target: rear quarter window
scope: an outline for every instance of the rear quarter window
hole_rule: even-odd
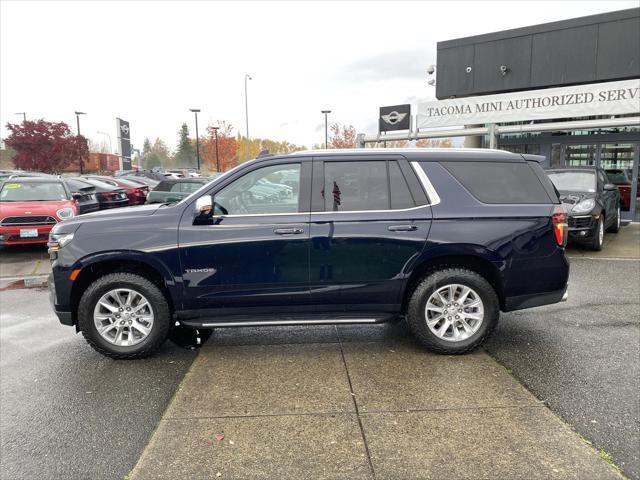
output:
[[[475,198],[482,202],[490,204],[529,204],[552,203],[552,201],[538,177],[527,162],[440,162]]]

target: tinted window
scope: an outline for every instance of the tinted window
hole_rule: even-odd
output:
[[[596,191],[596,177],[594,171],[563,171],[546,171],[549,177],[559,191],[594,192]]]
[[[386,161],[360,162],[324,162],[324,171],[325,181],[322,193],[325,205],[325,211],[352,211],[385,210],[390,208],[388,179]]]
[[[154,189],[154,190],[159,191],[171,191],[173,186],[175,185],[175,182],[167,181],[161,181]]]
[[[406,181],[397,162],[391,160],[388,164],[389,168],[391,207],[393,209],[401,209],[414,207],[415,204]]]
[[[283,179],[293,180],[295,184],[299,184],[300,178],[300,164],[284,164],[260,168],[246,174],[223,189],[215,195],[216,208],[224,214],[233,215],[289,213],[298,213],[299,191],[288,184],[282,183]]]
[[[483,203],[519,204],[534,203],[550,203],[551,201],[542,184],[528,163],[500,162],[442,162],[442,164],[470,193]]]

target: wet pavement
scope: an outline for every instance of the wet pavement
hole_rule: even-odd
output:
[[[34,287],[23,289],[20,281],[0,281],[0,479],[121,479],[131,470],[155,428],[176,388],[196,354],[166,343],[160,355],[141,361],[113,361],[94,352],[72,328],[60,325],[49,306],[47,289]]]

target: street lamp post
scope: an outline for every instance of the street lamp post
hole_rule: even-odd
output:
[[[26,123],[26,113],[24,112],[16,112],[15,115],[22,115],[23,117],[23,123]]]
[[[109,153],[111,154],[113,153],[111,137],[109,133],[100,131],[95,132],[98,134],[99,134],[107,136],[107,137],[109,141]]]
[[[189,110],[195,114],[196,141],[197,165],[197,170],[200,171],[200,162],[199,143],[198,120],[198,118],[197,113],[200,112],[200,109],[191,109]]]
[[[209,127],[214,130],[215,142],[216,166],[216,170],[219,174],[220,168],[218,150],[218,133],[219,126],[211,126],[213,127]]]
[[[252,78],[249,74],[245,74],[244,82],[245,92],[245,106],[246,128],[246,159],[248,160],[250,156],[250,151],[249,153],[250,148],[249,133],[248,107],[248,103],[247,82],[248,80],[252,80]]]
[[[85,112],[76,111],[74,112],[77,118],[77,127],[78,145],[79,163],[80,173],[82,176],[83,172],[83,161],[82,156],[80,152],[80,144],[79,142],[81,133],[80,132],[80,115],[84,115],[87,113]]]
[[[325,117],[325,149],[328,149],[328,114],[331,113],[331,110],[322,110],[321,113],[323,113]]]

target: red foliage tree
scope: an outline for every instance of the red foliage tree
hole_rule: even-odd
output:
[[[11,133],[5,140],[5,144],[16,152],[13,160],[16,167],[20,169],[54,173],[60,172],[67,166],[73,162],[78,164],[88,158],[89,152],[86,137],[73,135],[68,125],[63,122],[48,122],[42,119],[35,121],[27,121],[20,124],[7,124],[7,128]]]
[[[337,123],[330,126],[331,135],[330,133],[329,146],[331,148],[355,148],[356,144],[356,130],[352,125],[339,127],[341,126]]]
[[[233,134],[233,127],[225,122],[221,122],[219,126],[217,134],[218,148],[218,155],[220,166],[220,171],[223,172],[238,165],[238,142],[236,138]],[[216,171],[216,139],[214,127],[210,126],[207,129],[207,134],[201,139],[201,155],[211,171]]]

